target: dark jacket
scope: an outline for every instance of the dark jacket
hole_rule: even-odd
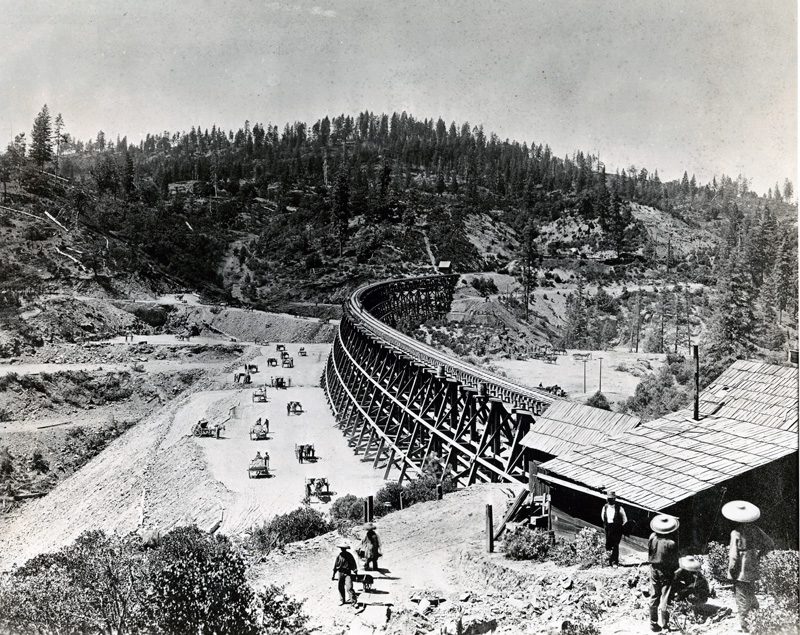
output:
[[[350,573],[357,570],[357,565],[354,556],[347,551],[341,551],[337,556],[333,570],[334,573]]]
[[[657,568],[667,570],[671,573],[675,571],[678,567],[678,546],[677,541],[668,536],[660,535],[653,532],[650,537],[648,545],[649,563]]]
[[[688,571],[679,568],[675,573],[673,579],[673,591],[676,600],[685,600],[697,602],[704,602],[709,598],[710,592],[709,586],[707,581],[701,573]]]

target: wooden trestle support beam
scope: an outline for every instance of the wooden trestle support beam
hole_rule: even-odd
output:
[[[363,319],[362,309],[386,325],[408,320],[413,324],[449,310],[455,277],[438,276],[389,282],[369,287],[347,305],[321,381],[334,416],[355,452],[384,471],[384,478],[392,476],[401,481],[421,474],[426,461],[436,462],[462,486],[478,482],[527,481],[525,448],[520,442],[532,425],[534,418],[551,401],[544,397],[538,403],[527,391],[515,398],[514,390],[488,382],[473,381],[467,385],[472,375],[453,372],[447,364],[432,365],[429,356],[414,354],[413,346],[400,348],[393,336],[401,335],[386,326],[384,334]]]

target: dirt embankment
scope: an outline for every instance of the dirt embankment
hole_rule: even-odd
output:
[[[321,343],[334,341],[337,325],[313,318],[300,318],[288,315],[269,313],[236,308],[205,306],[176,306],[174,311],[170,313],[167,328],[179,332],[195,326],[200,330],[201,334],[210,333],[231,337],[244,341]]]

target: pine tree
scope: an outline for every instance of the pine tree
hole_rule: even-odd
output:
[[[43,169],[45,164],[52,158],[51,118],[46,103],[33,122],[31,149],[31,157],[39,168]]]
[[[778,349],[784,344],[784,335],[777,321],[777,309],[779,304],[778,293],[778,286],[781,274],[780,263],[776,263],[770,274],[765,280],[759,297],[760,317],[762,322],[760,330],[763,346],[770,349]]]
[[[122,183],[126,194],[129,195],[133,192],[134,186],[134,166],[132,158],[127,148],[124,153],[124,161]]]
[[[583,278],[579,277],[577,283],[576,290],[567,299],[567,323],[565,329],[565,345],[580,348],[585,346],[588,334],[588,321],[585,292],[585,284]]]
[[[59,173],[61,149],[62,144],[66,136],[64,132],[65,125],[61,113],[58,113],[55,120],[53,128],[53,143],[55,147],[55,171],[57,175]]]
[[[335,222],[339,245],[339,256],[342,257],[343,251],[343,247],[347,234],[350,212],[349,204],[350,200],[350,182],[349,167],[346,162],[343,162],[338,172],[332,193],[332,214]]]
[[[722,369],[737,359],[745,358],[754,352],[753,336],[755,329],[755,318],[753,310],[753,288],[752,279],[747,270],[747,263],[742,250],[738,249],[732,256],[726,269],[718,279],[717,288],[717,298],[708,334],[708,356],[716,368]]]
[[[790,203],[793,195],[793,186],[791,181],[787,178],[784,182],[784,198],[786,202]]]
[[[537,271],[540,258],[535,241],[539,234],[537,227],[533,221],[528,221],[523,233],[523,239],[520,246],[521,248],[520,260],[522,264],[521,281],[523,285],[524,293],[525,320],[529,318],[529,307],[531,291],[537,286]]]

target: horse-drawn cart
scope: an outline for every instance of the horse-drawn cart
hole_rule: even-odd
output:
[[[248,478],[270,477],[269,466],[269,456],[266,452],[262,457],[259,452],[256,458],[252,459],[248,468]]]
[[[220,438],[221,434],[221,431],[225,429],[224,423],[211,425],[207,419],[200,419],[192,428],[192,432],[193,436],[202,437],[213,437]]]
[[[263,423],[260,417],[253,426],[251,426],[249,435],[251,440],[264,440],[268,439],[269,427],[269,420],[265,419]]]

